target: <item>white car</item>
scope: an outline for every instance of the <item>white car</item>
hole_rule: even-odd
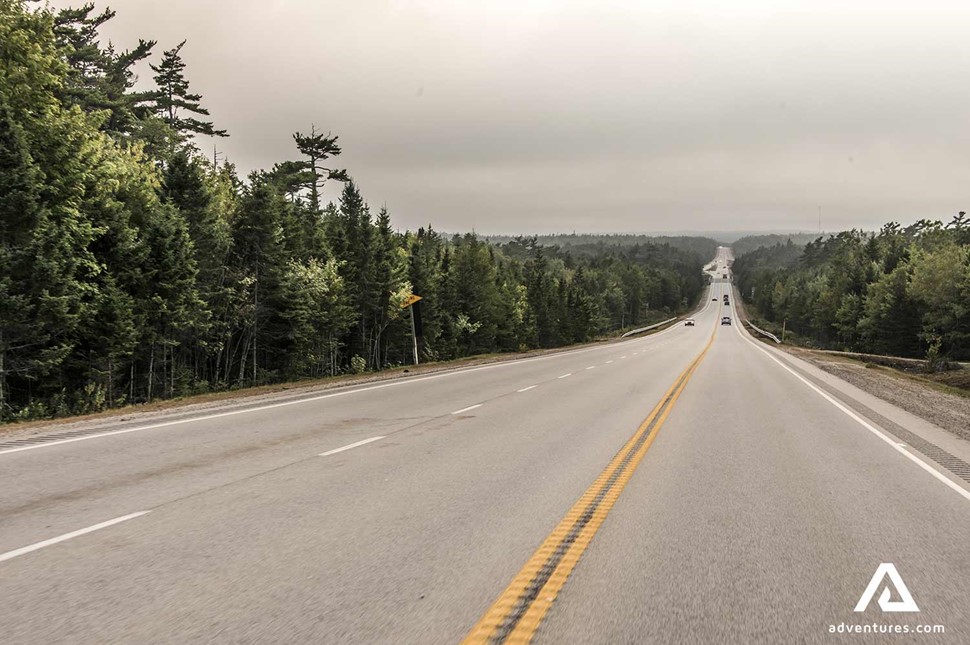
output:
[[[693,318],[689,318],[685,320],[685,326],[695,326],[695,321]]]

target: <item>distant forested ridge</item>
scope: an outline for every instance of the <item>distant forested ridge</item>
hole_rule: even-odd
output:
[[[599,254],[605,249],[616,247],[633,247],[641,245],[665,245],[707,258],[713,258],[719,245],[714,239],[696,236],[682,236],[627,234],[609,234],[574,233],[570,234],[549,234],[532,236],[540,246],[557,247],[575,254]],[[516,236],[488,235],[484,239],[495,244],[502,244],[514,240]]]
[[[797,247],[802,247],[809,243],[823,236],[821,234],[803,233],[793,233],[789,234],[772,234],[750,235],[742,237],[731,244],[735,258],[755,250],[766,247],[771,247],[779,245],[786,245],[790,242]]]
[[[752,250],[735,260],[733,267],[736,283],[744,299],[754,304],[762,316],[779,325],[786,320],[788,329],[821,347],[912,357],[970,359],[970,222],[963,211],[948,222],[922,220],[906,228],[894,223],[885,225],[877,234],[854,230],[819,238],[803,247],[790,243]]]
[[[197,136],[229,136],[207,112],[203,95],[190,85],[184,42],[158,53],[150,39],[125,52],[99,42],[98,29],[115,14],[88,6],[58,12],[21,0],[0,0],[0,421],[89,412],[120,405],[262,383],[380,369],[411,361],[410,319],[400,305],[412,292],[424,297],[418,306],[423,329],[422,360],[441,360],[481,353],[558,346],[667,317],[697,301],[705,285],[700,269],[714,251],[708,242],[680,244],[640,240],[633,244],[602,242],[546,248],[533,238],[515,238],[497,246],[469,234],[444,237],[429,227],[403,232],[394,229],[387,208],[372,212],[351,175],[336,162],[342,152],[336,136],[314,128],[293,134],[292,157],[242,179],[230,163],[215,164],[192,143]],[[134,65],[149,62],[154,87],[135,90]],[[329,181],[343,187],[338,203],[322,203],[320,194]]]

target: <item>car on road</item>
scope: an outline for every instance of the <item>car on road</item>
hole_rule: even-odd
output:
[[[717,301],[717,298],[715,297],[711,299],[713,300],[711,301]]]
[[[721,325],[730,325],[732,324],[731,317],[727,316],[723,316],[721,320]]]
[[[695,326],[695,321],[693,318],[689,318],[685,320],[685,326]]]

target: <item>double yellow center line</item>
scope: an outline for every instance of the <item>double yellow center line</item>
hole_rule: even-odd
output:
[[[712,345],[718,326],[715,327],[705,347],[680,375],[633,435],[545,540],[504,591],[480,619],[461,643],[467,645],[525,644],[530,642],[558,594],[652,443],[687,383]]]

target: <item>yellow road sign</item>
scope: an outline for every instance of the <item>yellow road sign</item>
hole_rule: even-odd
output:
[[[411,294],[401,305],[401,309],[405,309],[411,306],[417,302],[423,299],[422,297],[414,294]]]

